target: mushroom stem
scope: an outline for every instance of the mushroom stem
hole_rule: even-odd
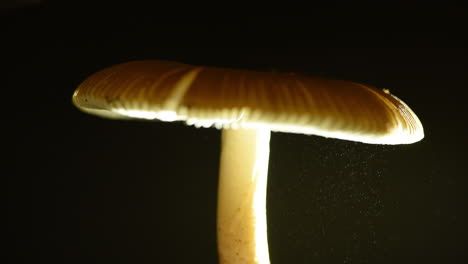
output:
[[[238,264],[242,263],[257,264],[269,264],[269,257],[267,235],[266,208],[266,193],[268,170],[270,130],[261,128],[256,130],[226,129],[222,130],[222,144],[218,193],[217,232],[219,257],[221,264]]]

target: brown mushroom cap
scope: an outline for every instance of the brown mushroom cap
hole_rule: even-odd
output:
[[[156,119],[167,121],[184,121],[188,124],[200,127],[235,128],[253,128],[267,127],[273,131],[294,133],[311,134],[375,144],[406,144],[421,140],[424,136],[422,124],[410,108],[402,101],[387,91],[348,81],[315,78],[292,73],[263,72],[195,66],[174,62],[149,60],[128,62],[107,68],[90,76],[78,87],[73,96],[73,102],[77,107],[86,112],[109,118],[133,118]]]

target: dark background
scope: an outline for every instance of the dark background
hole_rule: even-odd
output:
[[[466,120],[467,56],[461,23],[467,12],[455,8],[442,10],[402,9],[396,12],[380,9],[355,11],[346,8],[314,9],[306,16],[251,14],[219,15],[207,8],[203,14],[186,7],[190,16],[172,9],[130,8],[65,7],[43,4],[2,10],[2,20],[6,21],[5,41],[13,45],[6,55],[14,55],[5,77],[14,96],[6,99],[15,115],[12,138],[15,158],[12,171],[4,174],[8,181],[7,233],[9,237],[9,260],[13,263],[47,262],[52,263],[217,263],[215,218],[220,132],[215,129],[198,129],[175,123],[107,120],[85,114],[72,107],[71,97],[75,88],[89,75],[107,66],[136,59],[162,59],[204,65],[264,70],[289,71],[357,81],[388,89],[406,102],[419,116],[425,128],[426,139],[413,145],[388,146],[370,145],[311,136],[276,133],[272,134],[268,194],[268,223],[271,263],[465,263],[467,255],[467,131]]]

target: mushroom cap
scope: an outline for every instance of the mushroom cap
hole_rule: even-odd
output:
[[[73,96],[73,103],[80,109],[85,112],[108,118],[130,118],[153,119],[165,121],[184,121],[191,126],[206,127],[251,129],[266,127],[273,131],[280,132],[310,134],[375,144],[407,144],[421,140],[424,136],[422,124],[412,110],[402,101],[387,91],[354,82],[311,77],[293,73],[266,72],[194,66],[175,62],[151,60],[124,63],[109,67],[90,76],[77,88]]]

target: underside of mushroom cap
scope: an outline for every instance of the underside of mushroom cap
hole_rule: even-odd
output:
[[[149,60],[128,62],[107,68],[90,76],[78,87],[73,96],[73,102],[77,107],[86,112],[108,118],[130,118],[153,119],[165,121],[182,121],[198,127],[208,127],[240,129],[251,129],[267,127],[273,131],[280,132],[310,134],[375,144],[406,144],[420,141],[424,136],[422,124],[412,110],[402,101],[385,90],[378,89],[354,82],[310,77],[292,73],[265,72],[194,66],[175,62]]]

